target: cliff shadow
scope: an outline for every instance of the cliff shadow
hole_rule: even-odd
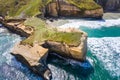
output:
[[[64,72],[65,70],[66,74],[70,74],[73,75],[78,78],[84,80],[82,79],[86,79],[89,78],[90,74],[94,73],[94,68],[93,67],[88,60],[84,61],[85,62],[80,62],[69,59],[66,59],[60,56],[53,54],[49,54],[49,56],[47,62],[48,65],[52,65],[58,68],[59,69],[61,69],[60,73],[62,73],[63,70]],[[50,66],[49,68],[51,69]],[[54,75],[53,76],[54,78]]]

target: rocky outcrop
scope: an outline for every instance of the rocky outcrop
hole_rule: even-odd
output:
[[[102,9],[90,10],[86,10],[84,13],[84,17],[88,17],[97,18],[102,18],[103,14],[103,9],[101,8]]]
[[[57,54],[62,56],[66,58],[72,59],[80,61],[85,61],[86,60],[87,46],[87,34],[81,31],[82,35],[80,39],[80,44],[76,46],[71,46],[63,42],[59,42],[49,41],[45,41],[45,44],[44,42],[43,47],[47,48],[51,51],[56,53]],[[65,29],[64,32],[80,32],[80,31],[73,28],[67,28],[69,29]]]
[[[77,46],[73,46],[67,45],[67,44],[63,42],[59,42],[51,41],[48,40],[42,43],[37,43],[37,42],[32,46],[28,45],[24,45],[20,43],[16,45],[13,49],[12,54],[13,55],[20,61],[24,64],[28,66],[31,70],[38,74],[43,76],[44,79],[49,80],[50,80],[52,75],[50,69],[47,67],[46,62],[49,52],[48,54],[48,50],[50,53],[51,51],[56,53],[56,54],[61,56],[65,58],[72,59],[79,61],[84,61],[86,60],[87,46],[87,37],[86,33],[82,32],[81,31],[82,35],[80,39],[80,44]],[[64,31],[68,32],[80,32],[79,30],[73,29],[67,29],[65,30],[63,31],[66,32]]]
[[[61,16],[70,17],[84,17],[97,18],[101,18],[103,15],[103,9],[102,8],[90,9],[91,10],[87,9],[81,9],[72,4],[68,3],[64,1],[60,1],[59,3],[60,5],[59,7],[58,2],[53,2],[48,4],[46,8],[46,14],[50,16],[57,17]]]
[[[86,60],[87,46],[87,34],[79,30],[77,30],[73,28],[70,28],[66,29],[58,29],[57,31],[62,33],[74,33],[74,32],[79,34],[81,36],[77,36],[79,40],[78,41],[80,42],[73,44],[74,43],[70,44],[65,43],[67,42],[60,41],[56,41],[46,40],[42,42],[37,42],[36,40],[33,44],[33,45],[26,44],[22,44],[22,42],[21,42],[17,44],[16,44],[11,53],[11,54],[15,56],[17,60],[21,62],[27,66],[34,72],[41,76],[46,80],[50,80],[52,77],[51,71],[50,70],[47,66],[46,61],[49,53],[47,52],[51,52],[51,51],[56,53],[56,54],[66,58],[73,59],[79,61],[84,61]],[[29,29],[26,29],[26,27],[23,23],[14,21],[9,21],[6,23],[3,24],[10,30],[12,30],[16,33],[25,37],[28,37],[29,39],[29,35],[31,35],[34,31],[33,27],[30,27],[31,28]],[[72,34],[70,37],[73,35],[75,34]],[[29,27],[28,25],[28,28],[29,28]],[[61,35],[60,37],[62,37]]]
[[[28,27],[24,26],[23,22],[25,21],[23,20],[18,20],[14,19],[16,20],[1,20],[0,22],[8,29],[12,32],[18,34],[23,37],[27,37],[31,35],[33,33],[34,29],[33,28],[29,26],[30,27],[26,26]]]
[[[103,7],[105,11],[116,11],[120,9],[120,0],[94,0]]]

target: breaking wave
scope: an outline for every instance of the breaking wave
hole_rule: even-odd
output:
[[[69,20],[69,23],[67,23],[61,26],[58,27],[62,28],[66,28],[70,27],[74,28],[78,28],[82,26],[83,28],[83,26],[86,27],[91,28],[95,28],[108,27],[119,25],[120,25],[120,19],[113,19],[109,20],[95,20],[97,21],[93,20]]]
[[[102,65],[103,65],[105,69],[109,71],[111,76],[120,76],[120,37],[113,37],[115,38],[111,37],[106,37],[102,38],[88,38],[88,47],[92,54],[97,57],[97,58],[101,63],[102,61]]]

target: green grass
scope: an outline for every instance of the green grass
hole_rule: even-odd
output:
[[[58,32],[57,29],[48,27],[45,22],[37,18],[31,18],[27,20],[26,20],[24,24],[28,26],[33,26],[35,30],[34,34],[33,34],[28,38],[24,40],[20,43],[25,44],[33,45],[34,42],[38,42],[41,43],[47,40],[59,42],[63,43],[64,42],[69,45],[72,46],[78,46],[80,44],[80,40],[82,33],[80,32],[73,32],[69,33],[63,32]]]
[[[76,6],[82,10],[92,10],[97,9],[102,7],[96,3],[92,0],[68,0],[66,1]]]
[[[42,14],[41,9],[51,1],[52,0],[0,0],[0,15],[7,16],[9,18],[23,18],[35,16],[39,14]]]
[[[21,15],[22,14],[29,17],[30,16],[35,16],[39,14],[41,14],[40,10],[39,10],[41,6],[42,8],[42,4],[41,0],[29,0],[29,3],[28,4],[23,6],[19,9],[15,15]],[[41,4],[41,5],[40,6],[40,4]]]

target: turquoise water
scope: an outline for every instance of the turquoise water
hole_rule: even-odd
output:
[[[52,72],[53,78],[52,80],[120,80],[120,26],[115,26],[107,27],[103,26],[105,27],[98,28],[80,27],[80,28],[89,34],[88,41],[88,46],[87,61],[83,62],[84,63],[74,61],[69,59],[67,60],[63,58],[51,55],[49,55],[48,61],[48,65]],[[23,40],[17,35],[13,34],[9,32],[5,29],[4,28],[0,28],[0,80],[42,80],[41,77],[38,76],[31,72],[28,68],[17,61],[16,60],[13,56],[9,54],[11,50],[15,43],[20,42],[18,41]]]
[[[92,28],[84,27],[80,27],[80,29],[86,32],[87,32],[89,37],[120,37],[120,26],[118,24],[117,26],[113,26],[107,27],[104,26],[100,28]]]

